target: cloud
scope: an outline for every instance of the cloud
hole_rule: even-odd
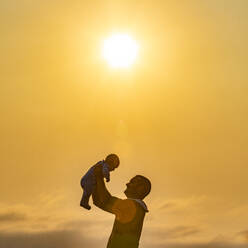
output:
[[[209,239],[205,237],[204,239],[198,239],[205,235],[204,233],[205,231],[196,226],[178,226],[171,228],[162,228],[158,226],[157,228],[152,227],[147,229],[143,232],[142,241],[142,248],[147,248],[151,247],[156,248],[247,248],[248,236],[248,230],[243,231],[235,234],[230,235],[226,235],[218,234],[213,238]],[[241,236],[243,240],[235,238],[235,236]]]
[[[163,210],[171,212],[184,212],[190,209],[191,211],[193,207],[198,207],[203,204],[204,204],[207,198],[205,198],[207,197],[203,195],[201,196],[194,196],[187,198],[181,198],[171,199],[159,204],[158,205],[160,210]]]
[[[72,231],[64,230],[59,231],[51,231],[47,232],[29,233],[24,232],[10,233],[0,233],[0,247],[17,248],[55,248],[55,247],[62,248],[72,248],[93,247],[97,247],[97,242],[93,240],[87,239],[85,235],[76,230]]]
[[[103,239],[98,239],[98,233],[95,233],[95,238],[89,237],[86,235],[87,231],[83,233],[78,230],[62,230],[58,231],[54,230],[55,231],[42,232],[38,232],[32,233],[22,232],[8,233],[0,232],[0,247],[17,248],[56,248],[74,248],[91,247],[98,248],[105,247],[107,242],[107,238]],[[176,242],[163,242],[155,244],[151,243],[142,243],[140,247],[145,248],[151,248],[149,247],[158,248],[221,248],[247,248],[247,244],[243,244],[223,242],[189,243],[183,242],[180,243]]]
[[[61,231],[74,232],[79,231],[87,234],[87,237],[93,241],[95,238],[95,233],[97,233],[97,240],[102,239],[106,240],[110,233],[113,223],[113,216],[95,211],[87,212],[78,206],[75,206],[75,208],[71,209],[65,207],[57,208],[57,201],[54,202],[55,206],[53,209],[49,199],[54,197],[44,195],[40,201],[35,201],[34,204],[8,204],[0,203],[0,233],[17,234],[21,232],[28,235],[34,233],[52,233],[56,231]],[[41,204],[41,201],[48,202],[50,204]]]
[[[173,228],[169,230],[167,230],[166,235],[170,238],[178,238],[190,236],[200,232],[200,231],[197,227],[191,226],[180,226]]]
[[[0,224],[4,222],[6,223],[7,222],[17,222],[25,220],[27,220],[27,215],[22,213],[14,212],[8,212],[4,213],[0,213]]]
[[[248,230],[245,230],[240,232],[239,231],[238,236],[240,236],[247,244],[248,242]]]
[[[243,218],[248,216],[248,204],[246,203],[247,204],[236,205],[230,209],[229,208],[228,214],[234,216],[232,217],[239,218],[241,216]]]
[[[113,220],[109,220],[94,218],[93,215],[91,220],[85,219],[81,220],[75,219],[70,220],[60,224],[57,226],[66,229],[78,229],[82,228],[84,229],[87,225],[87,229],[91,229],[92,227],[96,229],[97,228],[102,228],[107,225],[111,225],[113,222]]]
[[[167,243],[155,245],[152,245],[153,248],[247,248],[247,245],[243,244],[229,243],[222,242],[224,243],[216,243],[211,242],[207,243]],[[148,247],[150,246],[144,246],[144,248]]]
[[[189,237],[190,239],[195,238],[195,235],[201,232],[201,231],[202,230],[195,226],[176,226],[171,228],[161,227],[163,226],[159,226],[155,227],[149,227],[144,230],[142,236],[143,234],[142,238],[146,241],[152,240],[158,242],[166,242],[178,240],[184,240]]]
[[[78,206],[71,208],[65,207],[61,202],[64,196],[45,194],[32,204],[26,205],[22,204],[14,205],[0,203],[0,210],[0,247],[17,248],[27,248],[31,247],[40,248],[47,248],[54,247],[65,248],[70,247],[74,248],[91,247],[97,248],[103,247],[102,243],[106,243],[110,234],[113,223],[113,215],[107,215],[101,211],[96,209],[91,212],[85,212]],[[228,232],[224,230],[220,233],[216,233],[216,230],[212,226],[219,222],[219,212],[212,216],[213,222],[208,225],[207,221],[203,221],[202,216],[211,205],[220,203],[200,195],[199,197],[177,198],[169,199],[159,204],[154,204],[146,218],[141,238],[141,248],[229,248],[247,248],[247,244],[243,246],[248,240],[248,231],[236,226],[233,230]],[[229,209],[229,214],[235,216],[240,208]],[[238,233],[239,230],[245,230]]]
[[[89,247],[100,248],[106,246],[107,241],[110,234],[113,222],[113,218],[106,218],[100,212],[94,213],[83,212],[79,208],[75,213],[63,211],[57,215],[53,216],[54,211],[48,212],[44,216],[44,211],[39,212],[35,206],[26,206],[13,206],[0,213],[0,222],[9,224],[11,228],[4,228],[0,229],[0,247],[17,248],[58,248],[76,248]],[[243,246],[242,242],[238,243],[231,243],[235,240],[230,240],[225,237],[216,239],[197,239],[205,235],[205,228],[200,225],[190,225],[175,224],[171,227],[168,222],[165,227],[164,221],[155,221],[155,225],[150,223],[152,225],[145,225],[142,235],[142,242],[140,247],[145,248],[210,248],[247,248],[247,244]],[[243,240],[248,238],[248,231],[244,230],[238,234]],[[3,228],[8,225],[2,225]]]

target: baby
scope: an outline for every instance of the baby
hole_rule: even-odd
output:
[[[106,182],[110,182],[110,171],[112,171],[119,166],[120,161],[118,156],[114,154],[111,154],[107,156],[105,160],[101,161],[100,161],[90,168],[87,172],[81,179],[81,186],[83,189],[83,193],[80,205],[86,209],[90,210],[92,208],[89,204],[89,199],[92,194],[95,184],[96,184],[94,172],[95,167],[98,166],[102,167],[102,174],[105,179],[106,177]]]

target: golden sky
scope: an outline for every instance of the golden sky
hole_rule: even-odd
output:
[[[42,248],[46,247],[61,248],[102,247],[106,243],[112,227],[113,217],[94,207],[88,212],[79,208],[81,193],[79,182],[81,177],[91,165],[113,152],[117,153],[121,160],[120,167],[112,173],[108,188],[116,196],[124,198],[125,183],[134,175],[141,174],[150,178],[153,186],[151,194],[145,199],[150,211],[145,220],[140,247],[205,248],[239,248],[247,246],[248,238],[248,166],[248,119],[247,76],[248,56],[248,0],[157,0],[153,1],[109,0],[70,0],[2,0],[0,4],[1,60],[0,108],[1,112],[0,133],[1,137],[0,152],[1,171],[0,176],[0,247],[27,248],[31,247]],[[115,32],[126,33],[133,37],[140,46],[138,58],[133,66],[124,70],[112,70],[101,57],[102,41]]]

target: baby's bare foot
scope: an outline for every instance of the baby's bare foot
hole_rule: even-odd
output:
[[[88,210],[92,209],[90,208],[92,207],[88,204],[81,201],[80,204],[80,206]]]
[[[81,206],[88,210],[92,209],[91,208],[91,206],[87,204],[88,205],[83,205]]]

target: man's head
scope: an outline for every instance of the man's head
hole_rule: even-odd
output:
[[[125,195],[129,198],[141,199],[141,200],[145,198],[150,192],[151,188],[151,184],[150,180],[145,177],[140,175],[137,175],[131,179],[126,185],[127,187],[125,191],[124,190]]]
[[[109,166],[109,170],[111,171],[118,167],[120,163],[119,157],[115,154],[110,154],[106,157],[105,161]]]

